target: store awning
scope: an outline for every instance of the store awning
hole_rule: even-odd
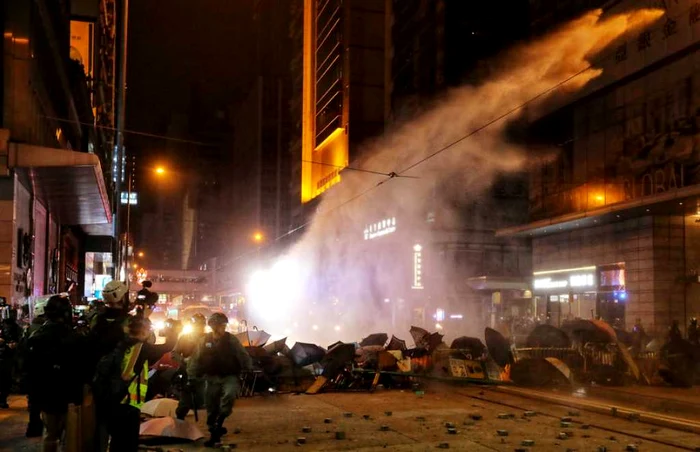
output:
[[[496,232],[496,237],[514,237],[539,236],[599,225],[612,222],[649,215],[680,215],[697,214],[698,206],[694,203],[683,202],[690,198],[700,196],[700,185],[695,185],[672,190],[659,194],[614,204],[591,210],[567,214],[545,219],[522,225],[501,229]]]
[[[490,291],[509,290],[529,290],[530,286],[529,282],[523,278],[499,277],[481,276],[483,277],[476,277],[468,278],[467,283],[474,290]]]
[[[99,158],[94,154],[15,143],[9,143],[8,167],[26,172],[36,197],[48,206],[51,211],[55,212],[61,223],[67,225],[109,225],[112,221],[111,209]]]

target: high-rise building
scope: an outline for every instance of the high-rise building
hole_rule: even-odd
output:
[[[687,325],[689,319],[700,315],[698,246],[700,235],[698,188],[698,112],[700,108],[700,73],[697,68],[700,27],[700,5],[694,1],[629,1],[607,2],[605,16],[642,7],[664,8],[666,14],[647,28],[625,34],[597,57],[603,72],[571,102],[539,119],[531,128],[532,139],[559,147],[557,158],[533,167],[530,173],[529,223],[500,231],[501,235],[532,238],[534,304],[537,312],[557,326],[568,319],[597,317],[630,329],[639,319],[647,332],[663,334],[674,321]],[[577,5],[599,6],[602,2],[533,2],[533,25],[552,23],[543,4],[557,4],[560,17],[569,17],[582,11]]]
[[[389,72],[387,46],[388,33],[387,20],[387,2],[383,0],[366,1],[356,0],[345,1],[335,0],[324,1],[304,0],[303,7],[296,9],[303,21],[297,16],[297,26],[301,25],[303,40],[301,68],[302,90],[295,94],[300,96],[301,112],[301,202],[308,203],[341,180],[340,172],[349,162],[362,142],[383,132],[388,110],[387,88]]]

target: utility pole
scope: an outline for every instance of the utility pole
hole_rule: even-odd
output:
[[[125,113],[127,82],[127,57],[128,35],[129,0],[119,0],[121,24],[118,59],[119,57],[118,79],[119,95],[117,99],[116,143],[114,151],[115,155],[115,197],[117,206],[114,218],[114,225],[118,251],[116,256],[115,275],[115,279],[120,279],[122,269],[125,276],[127,270],[124,266],[124,262],[129,260],[121,253],[128,254],[128,234],[126,238],[126,248],[121,242],[120,214],[121,202],[121,193],[123,174],[122,162],[125,157],[124,142]],[[130,200],[131,199],[127,199],[127,213]]]

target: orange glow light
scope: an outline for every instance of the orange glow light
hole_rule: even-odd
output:
[[[262,233],[260,232],[256,232],[253,236],[253,240],[257,243],[259,243],[263,241],[264,239],[264,237]]]
[[[166,172],[165,168],[160,166],[155,169],[155,173],[158,175],[164,175]]]

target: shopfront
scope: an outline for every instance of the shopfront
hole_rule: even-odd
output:
[[[541,271],[533,273],[533,289],[536,314],[539,320],[555,326],[560,326],[564,322],[576,319],[589,319],[599,317],[611,323],[622,322],[624,325],[627,296],[625,288],[625,263],[615,263],[605,265]]]

